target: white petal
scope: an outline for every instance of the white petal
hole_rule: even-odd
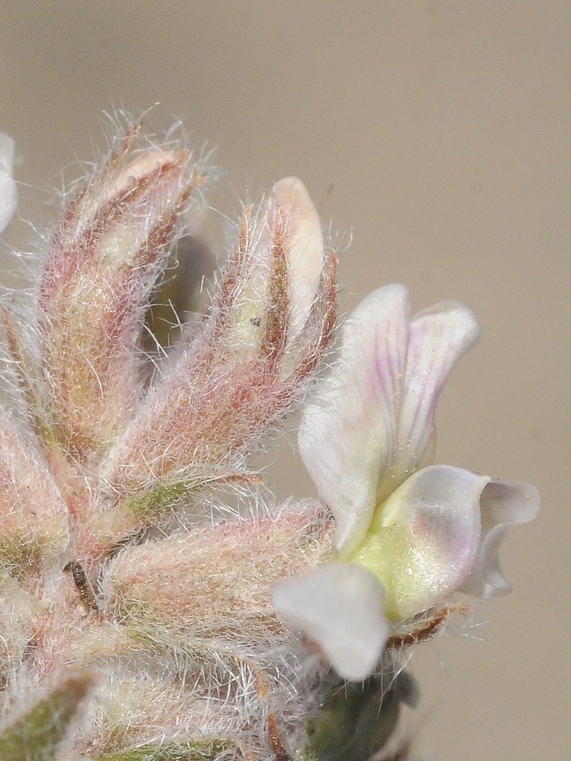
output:
[[[286,223],[287,242],[285,247],[288,254],[290,289],[290,340],[294,338],[304,327],[310,312],[320,280],[324,259],[324,243],[320,220],[316,209],[302,181],[296,177],[288,177],[277,182],[272,189],[272,195],[279,205]]]
[[[371,573],[360,567],[346,563],[332,563],[320,566],[305,574],[281,580],[274,586],[273,599],[274,607],[279,617],[292,628],[302,631],[321,647],[330,662],[339,675],[348,680],[363,680],[372,673],[380,657],[389,635],[389,626],[382,612],[383,588]]]
[[[482,538],[477,559],[470,575],[462,586],[461,591],[486,597],[509,592],[511,588],[500,570],[498,557],[500,544],[511,526],[527,523],[535,518],[539,512],[540,499],[538,491],[532,485],[525,483],[511,483],[492,481],[484,489],[481,498],[482,526]]]
[[[15,149],[15,144],[13,139],[8,135],[6,133],[0,132],[0,163],[7,172],[11,175],[13,174],[13,170]]]
[[[377,511],[366,538],[351,560],[375,572],[387,591],[383,608],[389,617],[397,620],[419,613],[436,604],[445,601],[465,580],[472,569],[477,556],[481,536],[480,497],[490,479],[459,468],[441,465],[422,469],[401,485]]]
[[[17,204],[17,190],[16,185],[12,177],[14,154],[14,140],[4,133],[0,133],[0,233],[6,228],[15,211]]]
[[[321,497],[331,509],[337,521],[336,544],[342,553],[349,554],[361,541],[371,521],[375,505],[377,485],[385,475],[394,458],[397,430],[397,411],[401,382],[404,371],[408,338],[408,301],[406,288],[399,285],[392,285],[374,291],[351,313],[343,328],[340,357],[332,372],[319,386],[312,402],[305,407],[299,431],[299,449],[305,465],[314,481]]]
[[[243,292],[236,322],[239,333],[236,340],[241,345],[250,345],[254,351],[258,348],[261,335],[260,330],[251,328],[267,307],[270,296],[268,292],[273,261],[274,245],[279,241],[287,263],[287,293],[289,308],[288,343],[290,344],[302,330],[311,312],[323,269],[324,259],[324,242],[318,213],[304,185],[298,178],[290,177],[281,180],[274,185],[270,194],[266,196],[250,228],[251,264],[247,285]]]
[[[411,320],[405,373],[398,417],[398,441],[393,464],[378,487],[377,504],[381,504],[397,487],[416,471],[432,463],[434,444],[434,415],[437,401],[445,382],[458,359],[475,344],[479,337],[479,328],[473,313],[461,304],[451,301],[441,303],[417,315]]]

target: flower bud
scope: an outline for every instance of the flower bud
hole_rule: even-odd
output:
[[[255,640],[251,633],[269,631],[279,634],[280,626],[274,615],[271,599],[272,586],[276,579],[301,572],[331,557],[332,520],[317,502],[258,519],[229,521],[213,527],[199,527],[191,534],[183,533],[126,549],[110,562],[103,592],[107,612],[122,621],[125,627],[135,633],[144,631],[158,643],[166,634],[196,647],[213,648],[213,643],[231,643],[249,649]]]
[[[175,150],[147,147],[134,151],[131,138],[125,138],[101,169],[78,191],[67,207],[63,221],[54,234],[39,284],[41,356],[46,385],[51,397],[47,414],[49,427],[65,450],[81,461],[90,454],[103,452],[126,422],[138,390],[136,348],[149,293],[166,262],[170,245],[178,232],[192,192],[206,180],[204,170],[192,163],[187,149]]]
[[[250,229],[246,231],[249,265],[240,294],[236,300],[233,318],[238,346],[242,345],[245,352],[251,347],[275,354],[291,345],[307,322],[318,290],[325,259],[324,240],[317,211],[305,187],[299,178],[288,176],[275,184]],[[249,212],[243,222],[248,221]]]
[[[149,514],[164,509],[206,482],[231,479],[237,467],[259,442],[262,435],[291,409],[327,348],[336,315],[335,256],[325,251],[318,215],[300,179],[289,178],[277,183],[253,222],[248,208],[243,213],[238,241],[217,284],[210,314],[164,377],[149,394],[145,404],[110,457],[108,478],[116,502],[127,498],[132,509]]]

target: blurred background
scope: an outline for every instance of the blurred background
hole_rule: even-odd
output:
[[[104,113],[122,107],[138,115],[153,106],[145,123],[159,131],[179,118],[196,144],[217,147],[216,163],[225,170],[224,184],[209,197],[218,210],[209,223],[213,254],[222,257],[220,224],[237,210],[244,193],[253,197],[284,175],[301,175],[341,248],[342,309],[346,311],[377,285],[401,281],[409,287],[415,311],[446,298],[460,299],[474,310],[483,328],[480,346],[462,361],[444,393],[439,407],[437,460],[510,480],[528,480],[539,487],[544,504],[538,521],[512,532],[502,551],[502,565],[515,591],[485,606],[477,619],[485,625],[428,643],[416,653],[412,666],[425,696],[409,728],[428,757],[445,761],[553,761],[571,757],[570,465],[571,415],[569,340],[571,325],[571,89],[571,4],[566,0],[387,2],[304,0],[95,0],[4,0],[0,6],[0,128],[16,138],[22,217],[46,224],[57,210],[44,204],[62,184],[61,168],[69,178],[77,175],[76,158],[90,160],[107,146],[101,126]],[[313,493],[291,446],[285,439],[268,470],[268,478],[280,495]],[[17,222],[10,231],[9,244],[29,249],[33,236],[29,226]]]

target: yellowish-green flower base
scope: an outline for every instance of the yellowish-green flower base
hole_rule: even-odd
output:
[[[376,512],[366,535],[358,548],[347,560],[363,567],[373,573],[383,586],[385,591],[383,606],[384,613],[389,620],[396,621],[421,612],[434,604],[434,585],[440,572],[441,564],[429,542],[418,542],[412,533],[407,509],[398,497],[398,490]]]

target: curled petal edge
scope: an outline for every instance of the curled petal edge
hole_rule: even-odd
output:
[[[478,555],[481,537],[480,500],[483,492],[490,479],[463,469],[445,465],[436,465],[422,469],[405,481],[377,511],[365,538],[358,549],[349,559],[374,573],[385,589],[384,610],[390,620],[399,620],[418,613],[449,598],[464,582],[472,570]]]
[[[482,525],[482,535],[478,554],[470,574],[460,588],[460,592],[486,597],[505,594],[511,591],[511,587],[503,575],[499,565],[499,546],[511,527],[529,522],[537,516],[540,505],[540,495],[535,487],[526,483],[510,483],[499,481],[490,481],[483,490],[480,501]]]
[[[319,646],[333,667],[342,678],[357,681],[365,679],[374,671],[389,636],[390,627],[382,611],[383,588],[373,574],[361,567],[347,563],[333,562],[318,567],[307,573],[278,581],[274,586],[273,595],[274,609],[281,620],[293,628],[304,633]]]

